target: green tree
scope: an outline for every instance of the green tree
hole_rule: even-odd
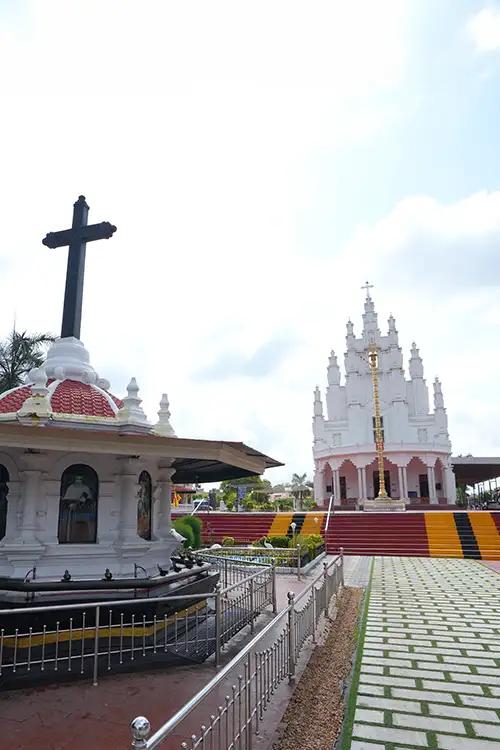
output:
[[[21,333],[14,330],[4,341],[0,342],[0,392],[10,389],[23,384],[30,370],[43,364],[47,347],[55,338],[49,334],[29,334],[25,331]]]
[[[293,473],[291,481],[291,491],[297,502],[299,509],[302,509],[302,505],[304,498],[308,497],[311,493],[310,483],[307,482],[307,473],[301,474]]]
[[[237,492],[236,488],[244,485],[247,489],[247,495],[252,493],[251,503],[253,503],[257,497],[261,497],[261,503],[266,501],[272,489],[271,483],[260,476],[256,475],[242,478],[227,480],[223,480],[220,485],[220,490],[222,497],[228,508],[236,504]],[[240,504],[244,506],[243,500]]]

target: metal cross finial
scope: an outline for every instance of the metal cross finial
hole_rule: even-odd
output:
[[[374,288],[374,285],[368,283],[370,282],[366,281],[365,284],[360,288],[366,290],[366,299],[369,299],[370,297],[369,290],[372,288]]]
[[[87,223],[89,208],[82,194],[74,204],[72,229],[48,233],[42,241],[45,246],[54,249],[60,247],[69,246],[61,338],[70,337],[80,338],[80,330],[82,307],[86,246],[87,242],[103,239],[109,239],[116,230],[115,226],[107,222],[91,225]]]

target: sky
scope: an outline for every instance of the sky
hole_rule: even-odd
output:
[[[360,287],[369,278],[382,332],[390,312],[395,316],[406,363],[413,339],[419,346],[428,383],[441,377],[454,454],[500,455],[499,349],[500,296],[500,2],[481,0],[277,1],[202,1],[0,0],[1,336],[13,328],[60,333],[67,251],[46,249],[40,242],[47,232],[69,227],[73,202],[82,193],[88,198],[91,222],[109,220],[119,228],[111,240],[88,245],[81,336],[100,375],[111,380],[113,393],[123,396],[131,375],[137,377],[145,411],[154,421],[162,392],[169,393],[173,425],[179,437],[242,440],[286,464],[267,475],[275,484],[303,471],[312,476],[312,394],[315,384],[325,387],[329,350],[344,354],[346,321],[350,316],[359,335],[364,295]]]

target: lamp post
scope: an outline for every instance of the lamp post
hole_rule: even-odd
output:
[[[294,522],[293,521],[290,525],[290,527],[292,530],[292,538],[293,546],[295,546],[295,533],[297,524]]]

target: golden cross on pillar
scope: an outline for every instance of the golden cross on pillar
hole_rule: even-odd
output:
[[[374,288],[374,285],[368,283],[370,282],[366,281],[365,284],[360,288],[366,290],[366,299],[369,299],[370,297],[369,290],[372,288]]]

